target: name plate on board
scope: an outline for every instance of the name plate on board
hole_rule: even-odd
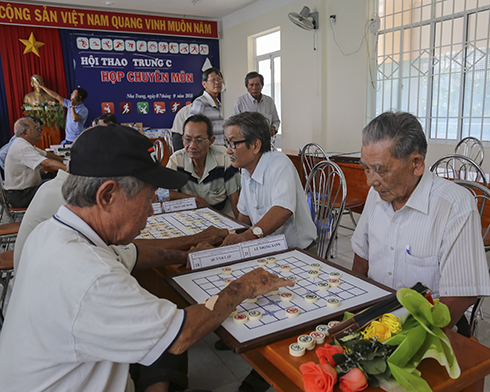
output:
[[[197,208],[196,199],[194,198],[187,198],[183,199],[179,199],[170,201],[166,201],[162,202],[162,208],[165,213],[172,212],[182,211],[184,210],[195,209]]]
[[[288,249],[284,234],[280,234],[259,239],[207,250],[189,253],[188,258],[192,270],[208,267],[252,257],[259,256],[276,251],[279,251]]]

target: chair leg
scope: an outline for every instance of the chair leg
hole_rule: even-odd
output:
[[[349,214],[352,222],[353,222],[355,228],[357,226],[357,222],[355,220],[351,209],[348,209]]]

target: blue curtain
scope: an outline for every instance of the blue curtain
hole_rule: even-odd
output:
[[[70,34],[77,32],[73,30],[63,29],[58,29],[60,37],[63,56],[64,65],[65,69],[65,75],[68,93],[69,95],[76,88],[75,69],[75,64],[72,49],[71,47]]]
[[[0,146],[1,146],[7,143],[11,136],[9,124],[8,108],[7,103],[5,88],[3,81],[4,80],[3,75],[3,71],[1,59],[0,55]]]

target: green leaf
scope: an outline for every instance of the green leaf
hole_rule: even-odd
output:
[[[398,344],[397,349],[392,353],[388,359],[388,363],[390,363],[400,367],[404,367],[409,361],[417,352],[424,342],[426,335],[425,329],[420,325],[405,332],[404,339],[393,339],[389,344],[393,343]]]
[[[419,376],[410,373],[394,364],[388,363],[391,371],[396,381],[408,392],[433,392],[429,386],[426,381]]]
[[[362,361],[362,365],[364,369],[368,374],[373,375],[383,374],[386,370],[387,366],[386,361],[383,359],[379,358],[377,359],[366,361]]]

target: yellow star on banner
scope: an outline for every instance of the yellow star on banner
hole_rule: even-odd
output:
[[[19,39],[26,47],[24,50],[23,54],[25,54],[31,52],[35,53],[39,58],[40,56],[38,48],[44,45],[45,45],[45,43],[38,41],[37,42],[33,32],[31,32],[31,34],[28,40],[23,39]]]

